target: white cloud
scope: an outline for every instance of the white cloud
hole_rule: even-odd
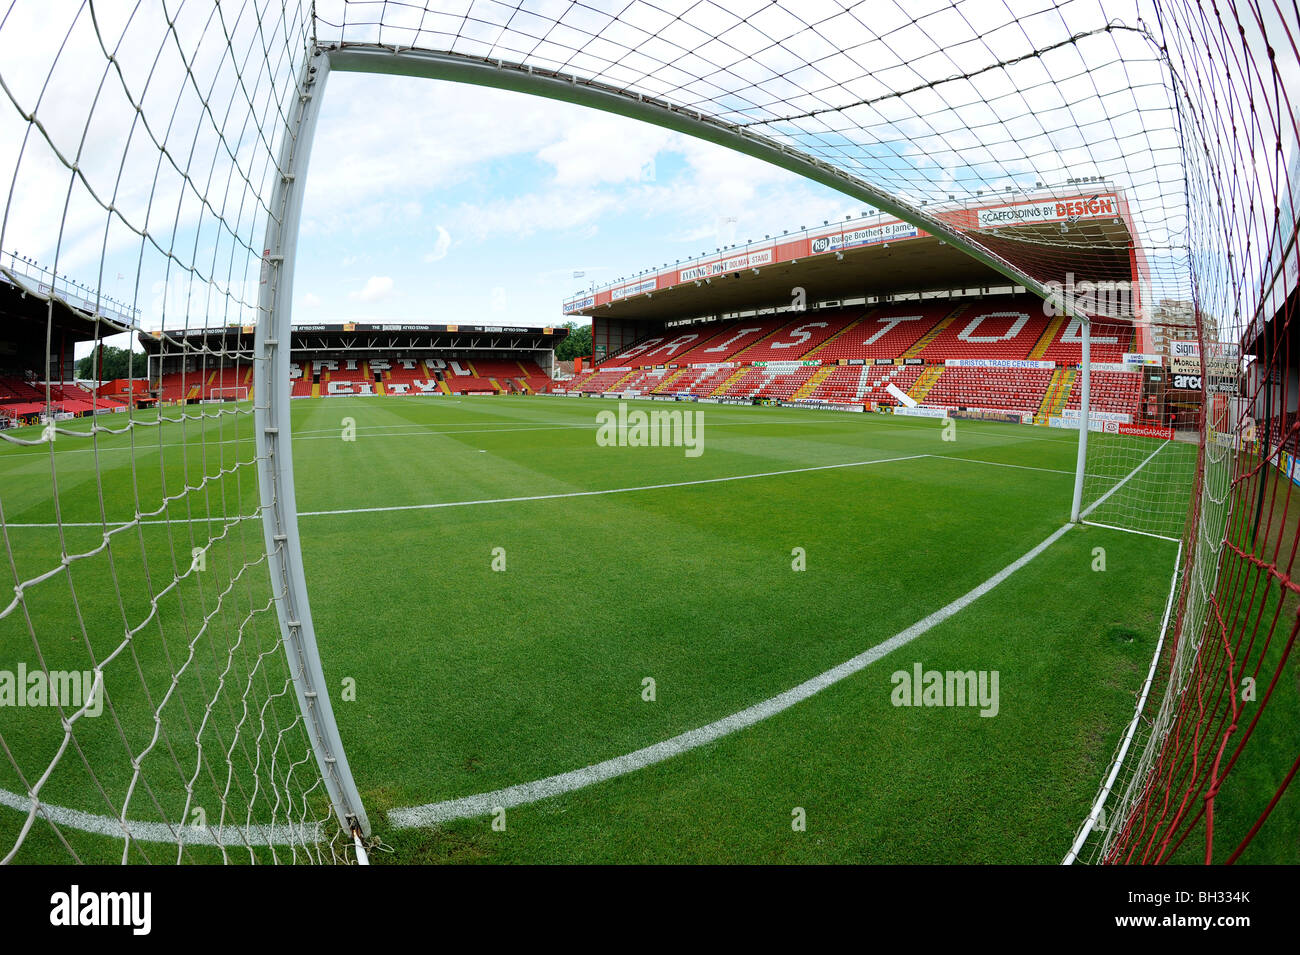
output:
[[[319,308],[323,301],[316,295],[310,292],[303,295],[299,301],[299,305],[304,308]]]
[[[394,289],[394,282],[392,278],[387,276],[371,276],[361,290],[349,294],[349,298],[355,301],[366,303],[375,303],[391,297]]]
[[[481,204],[465,204],[456,211],[460,221],[459,230],[479,240],[500,236],[523,238],[540,231],[559,232],[578,229],[589,230],[601,216],[627,207],[629,195],[592,190],[548,189],[543,191]]]
[[[437,226],[438,237],[435,243],[434,249],[424,257],[424,262],[431,263],[439,261],[446,257],[450,248],[452,241],[450,233],[442,225]]]
[[[562,138],[538,151],[536,156],[554,167],[554,180],[557,185],[586,187],[600,183],[620,183],[652,181],[655,175],[654,159],[657,153],[685,138],[662,128],[607,115],[595,115],[564,130]]]

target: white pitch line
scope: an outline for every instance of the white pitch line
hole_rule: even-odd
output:
[[[651,485],[501,498],[343,509],[300,511],[299,517],[319,517],[344,514],[357,514],[436,509],[483,505],[526,502],[614,494],[692,486],[835,469],[850,468],[926,458],[965,461],[992,466],[1032,470],[1051,470],[974,459],[928,454],[906,456],[817,466]],[[102,529],[106,526],[101,522],[7,522],[4,526],[8,529],[92,528]],[[182,526],[187,523],[206,523],[218,521],[247,520],[250,516],[195,517],[192,521],[156,519],[139,521],[141,526],[164,525]],[[119,523],[107,525],[111,528],[123,525]]]
[[[1084,520],[1095,510],[1122,487],[1141,470],[1170,442],[1163,441],[1160,445],[1144,460],[1127,475],[1096,501],[1082,512],[1079,519]]]
[[[702,485],[835,469],[850,468],[926,458],[932,455],[919,454],[898,457],[720,477],[662,484],[502,498],[401,505],[309,511],[299,511],[299,518],[337,515],[437,509],[494,504],[512,503],[604,495]],[[8,522],[3,526],[7,529],[28,528],[89,528],[102,529],[106,526],[101,522],[36,522],[32,523]],[[152,519],[140,521],[140,526],[171,524],[180,526],[188,522],[181,520]],[[192,522],[199,523],[223,520],[248,519],[249,516],[196,518]],[[109,527],[121,527],[122,522]]]
[[[486,793],[413,807],[388,811],[389,822],[397,828],[410,828],[490,814],[499,808],[506,809],[567,793],[662,762],[755,724],[785,710],[856,673],[953,616],[1022,568],[1063,536],[1074,525],[1066,524],[1025,554],[959,598],[878,645],[782,693],[709,724],[633,752],[572,771]]]
[[[1087,520],[1081,522],[1088,525],[1133,534],[1144,536],[1180,544],[1182,543],[1181,539],[1149,531],[1122,527],[1115,525]]]
[[[710,724],[622,756],[565,773],[487,793],[390,811],[388,820],[400,829],[489,814],[498,807],[510,808],[569,792],[653,765],[754,724],[784,710],[855,673],[927,632],[1000,584],[1061,538],[1074,525],[1066,524],[1021,557],[961,597],[885,641],[783,693]],[[106,836],[122,837],[122,820],[43,803],[39,812],[59,825]],[[656,486],[670,487],[857,466],[943,455],[914,455],[900,458],[842,464]],[[132,837],[143,842],[176,843],[175,830],[163,823],[126,821]],[[242,833],[250,845],[285,844],[293,840],[284,834],[296,831],[281,825]],[[29,813],[31,800],[0,788],[0,804]],[[187,830],[186,843],[212,845],[218,841],[210,831]],[[509,500],[528,500],[652,489],[648,487],[617,489]],[[1159,449],[1133,470],[1111,493],[1140,470]],[[415,506],[440,507],[493,502],[481,501]]]
[[[423,504],[386,506],[318,511],[299,511],[299,518],[341,514],[377,513],[435,509],[492,504],[512,503],[596,496],[703,485],[836,469],[850,468],[920,459],[929,455],[917,454],[897,457],[755,473],[678,482],[608,489],[570,492],[503,498]]]
[[[310,828],[277,824],[267,827],[256,826],[246,829],[232,825],[226,826],[218,839],[216,831],[210,828],[197,828],[185,825],[171,825],[160,822],[124,821],[120,819],[40,802],[37,814],[59,826],[106,837],[122,839],[129,833],[132,839],[140,842],[212,846],[224,845],[228,848],[294,844],[312,844],[318,841]],[[32,800],[0,788],[0,804],[25,813],[31,812]]]
[[[1045,468],[990,461],[979,459],[960,457],[953,455],[932,454],[926,456],[953,461],[962,461],[990,466],[1066,475],[1073,475],[1077,472],[1071,470]]]
[[[358,428],[358,436],[370,439],[435,436],[454,436],[464,434],[490,434],[582,429],[594,429],[592,422],[577,422],[565,424],[464,428],[457,430],[439,430],[421,429],[401,431],[376,431],[369,428]],[[196,452],[202,449],[231,445],[248,444],[254,440],[254,435],[250,432],[236,437],[219,437],[214,440],[206,440],[202,435],[189,442],[123,444],[110,446],[77,448],[55,447],[55,455],[74,454],[105,454],[119,452],[138,452],[142,454],[166,448],[187,448]],[[840,423],[829,419],[824,421],[762,420],[735,420],[714,422],[712,427],[719,429],[752,425],[827,425]],[[293,432],[293,441],[339,440],[341,428]],[[12,451],[0,457],[0,462],[27,456],[49,456],[48,446],[26,451]],[[403,426],[375,426],[385,428]]]
[[[531,803],[636,771],[716,740],[775,715],[856,673],[935,627],[1001,583],[1061,538],[1074,525],[1066,524],[1008,566],[962,596],[873,648],[780,694],[710,724],[622,756],[570,772],[469,797],[390,811],[387,817],[396,828],[408,828],[488,814],[498,807],[505,808]],[[178,841],[175,828],[164,823],[128,821],[41,802],[38,812],[57,825],[108,837],[123,838],[125,828],[136,841],[174,844]],[[302,840],[306,833],[283,825],[246,830],[231,846],[281,844]],[[31,812],[31,799],[0,788],[0,804],[22,812]],[[186,829],[184,842],[196,845],[217,845],[213,831]],[[233,826],[228,831],[241,832]]]
[[[1061,865],[1072,865],[1103,813],[1104,805],[1109,797],[1135,735],[1154,680],[1167,632],[1178,582],[1183,543],[1179,540],[1171,580],[1171,584],[1156,646],[1132,719],[1120,744],[1110,770],[1087,818]]]

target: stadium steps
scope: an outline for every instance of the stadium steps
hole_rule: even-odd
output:
[[[311,392],[311,397],[316,398],[320,397],[320,382],[313,382]]]
[[[968,306],[964,303],[958,306],[908,349],[899,357],[908,358],[916,357],[944,331],[949,327]]]
[[[805,398],[815,390],[825,379],[829,377],[837,366],[824,366],[817,369],[812,376],[795,390],[789,400],[794,401]]]
[[[818,352],[825,348],[837,339],[846,334],[862,323],[877,310],[871,309],[858,318],[850,322],[843,328],[818,345],[801,357],[804,359],[810,359],[816,356]]]
[[[518,384],[522,393],[527,395],[535,393],[529,385],[528,380],[530,373],[524,366],[522,362],[516,361],[515,364],[523,374],[518,380]]]
[[[652,390],[651,394],[660,394],[669,393],[670,386],[676,381],[691,371],[687,366],[676,370],[666,377]]]
[[[923,402],[925,398],[935,385],[945,369],[942,365],[927,366],[907,393],[914,400],[919,404]]]
[[[747,374],[750,370],[750,366],[744,366],[739,368],[720,385],[709,393],[709,397],[717,396],[725,394],[731,386]]]
[[[1059,415],[1067,402],[1077,375],[1077,370],[1072,368],[1059,368],[1054,373],[1046,391],[1038,412],[1033,420],[1036,425],[1046,424],[1049,417]]]
[[[1055,340],[1056,336],[1066,319],[1064,315],[1058,315],[1051,321],[1041,337],[1028,354],[1028,358],[1035,360],[1042,359],[1048,349]]]
[[[438,388],[445,394],[450,395],[452,392],[445,378],[438,380]]]

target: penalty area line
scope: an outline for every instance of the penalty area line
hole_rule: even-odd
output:
[[[917,454],[905,456],[807,467],[660,484],[501,498],[325,510],[299,511],[298,518],[440,509],[471,506],[528,502],[615,494],[693,486],[848,468],[923,459],[932,455]],[[107,524],[103,522],[5,522],[2,527],[6,529],[30,528],[93,528],[98,529],[120,527],[135,522],[119,522]],[[256,515],[199,517],[186,520],[151,519],[139,521],[140,526],[246,520],[254,519]]]
[[[897,634],[858,655],[782,693],[709,724],[621,756],[571,771],[477,795],[389,811],[388,819],[395,828],[421,827],[464,818],[471,818],[565,794],[657,764],[744,729],[781,712],[860,671],[952,617],[1017,572],[1066,534],[1074,525],[1067,523],[1025,554],[960,597]]]
[[[315,511],[300,511],[298,517],[304,517],[425,510],[481,505],[513,503],[596,496],[694,486],[839,469],[851,468],[921,459],[930,456],[923,454],[780,470],[659,484],[502,498],[405,505],[399,505]]]

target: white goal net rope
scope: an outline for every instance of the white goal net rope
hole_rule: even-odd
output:
[[[1226,9],[1198,0],[958,0],[922,7],[904,0],[537,2],[495,0],[200,4],[166,0],[57,6],[18,0],[0,12],[0,181],[8,180],[0,226],[0,293],[41,344],[34,400],[48,423],[0,431],[0,539],[15,595],[0,599],[0,662],[59,689],[59,703],[0,710],[0,855],[3,859],[323,861],[346,857],[319,727],[295,690],[296,658],[282,647],[286,594],[268,516],[254,406],[205,403],[262,374],[287,375],[287,349],[247,353],[243,333],[272,326],[262,283],[281,274],[264,238],[284,213],[276,198],[294,178],[282,159],[294,145],[312,57],[355,55],[382,71],[385,57],[423,53],[440,68],[471,65],[516,88],[543,78],[701,128],[705,135],[798,159],[854,196],[875,195],[897,216],[982,258],[1014,284],[1074,301],[1056,328],[1072,341],[1081,314],[1109,351],[1093,351],[1095,410],[1122,387],[1121,352],[1168,352],[1168,341],[1239,342],[1267,316],[1266,274],[1295,250],[1286,157],[1296,149],[1294,11],[1254,3]],[[1236,638],[1259,595],[1232,573],[1234,597],[1220,591],[1225,562],[1277,589],[1289,583],[1289,566],[1262,560],[1228,530],[1235,496],[1257,502],[1254,474],[1281,444],[1233,445],[1259,402],[1209,399],[1208,373],[1172,396],[1167,381],[1142,380],[1140,421],[1098,423],[1084,472],[1087,520],[1182,541],[1182,572],[1147,708],[1106,793],[1110,825],[1090,825],[1082,859],[1161,861],[1179,845],[1203,843],[1215,860],[1213,825],[1195,810],[1223,790],[1231,764],[1205,772],[1201,752],[1238,726],[1223,683],[1250,664],[1267,677],[1288,657]],[[152,401],[69,421],[57,415],[78,351],[145,335],[179,362],[150,373],[132,357],[126,379],[147,381]],[[1117,292],[1075,303],[1081,279]],[[1263,806],[1227,838],[1245,846]],[[864,207],[851,225],[893,221]],[[0,382],[25,377],[32,369],[0,366]],[[1278,371],[1286,349],[1274,348],[1261,364]],[[256,408],[275,400],[251,389]],[[1275,423],[1287,435],[1285,400]],[[1205,696],[1188,710],[1189,686]]]
[[[239,346],[240,328],[256,324],[265,232],[279,153],[312,37],[308,5],[139,3],[18,4],[0,10],[0,175],[7,182],[0,231],[0,290],[6,315],[0,338],[41,344],[27,368],[0,365],[0,379],[14,384],[26,370],[39,372],[29,395],[43,413],[30,427],[0,431],[0,549],[9,583],[0,611],[0,860],[106,862],[332,861],[346,859],[348,844],[333,815],[281,642],[259,501],[253,409],[244,403],[202,404],[202,398],[236,396],[254,363]],[[79,418],[61,411],[70,392],[89,399],[95,385],[73,386],[76,346],[132,348],[124,377],[161,401],[115,402]],[[136,337],[152,334],[176,358],[175,371],[150,380]]]

